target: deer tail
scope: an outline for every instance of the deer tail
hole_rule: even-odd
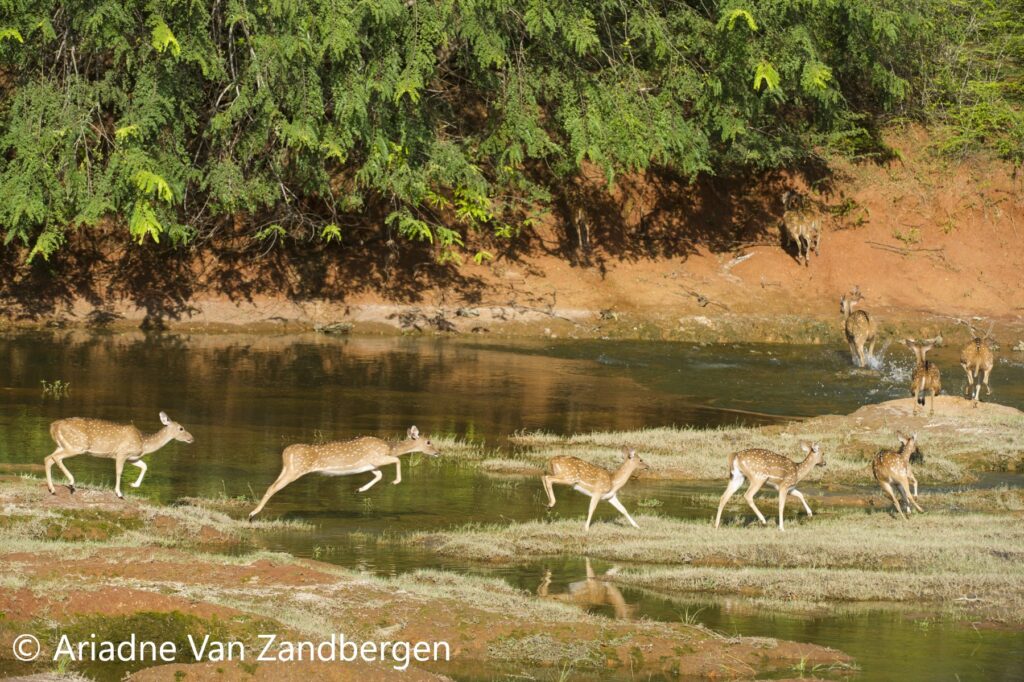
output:
[[[732,477],[733,470],[736,453],[730,453],[727,458],[727,479],[731,479]]]

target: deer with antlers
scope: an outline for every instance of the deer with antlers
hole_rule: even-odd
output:
[[[911,463],[923,462],[924,456],[918,447],[916,433],[906,437],[899,434],[900,450],[889,450],[879,452],[872,461],[872,471],[875,479],[894,504],[898,513],[905,519],[904,506],[907,514],[911,512],[911,503],[920,512],[924,512],[916,500],[918,493],[918,482],[911,469]],[[899,485],[903,504],[898,500],[893,489],[893,485]]]
[[[941,374],[939,368],[934,362],[927,360],[926,354],[934,347],[941,344],[943,340],[941,334],[933,338],[917,341],[913,339],[904,339],[903,343],[915,353],[916,362],[911,381],[911,393],[916,402],[914,409],[914,415],[918,414],[919,410],[925,403],[925,392],[929,391],[931,395],[929,415],[934,414],[934,402],[935,396],[941,393]]]
[[[434,457],[440,454],[428,438],[421,438],[416,425],[408,428],[406,440],[394,444],[375,437],[360,437],[349,441],[318,444],[296,444],[286,447],[282,453],[282,469],[277,479],[267,490],[260,502],[249,514],[250,522],[263,509],[272,496],[291,483],[308,473],[318,473],[331,476],[345,476],[373,472],[373,478],[358,489],[361,494],[381,480],[383,475],[379,468],[392,464],[396,466],[396,476],[392,484],[401,483],[401,465],[399,456],[418,452]]]
[[[166,413],[161,411],[159,417],[164,428],[146,437],[133,425],[119,424],[103,420],[77,417],[54,421],[50,427],[50,433],[57,447],[44,461],[48,489],[51,494],[55,494],[52,478],[52,468],[55,463],[67,479],[67,487],[73,494],[76,490],[74,477],[64,464],[62,460],[84,454],[115,460],[115,494],[123,500],[120,483],[125,463],[130,463],[140,469],[137,479],[129,485],[134,488],[139,487],[147,470],[143,457],[158,450],[173,440],[191,444],[194,438],[184,427],[170,419]]]
[[[714,524],[715,528],[719,527],[723,510],[730,499],[747,478],[750,482],[744,498],[763,526],[767,521],[754,502],[754,497],[765,483],[778,490],[779,531],[784,531],[783,515],[787,496],[792,495],[801,501],[809,517],[813,514],[802,493],[795,486],[810,473],[815,466],[824,467],[826,463],[819,444],[803,442],[801,446],[806,458],[799,464],[784,456],[765,449],[750,449],[730,454],[727,461],[730,478],[729,483],[720,500]]]
[[[809,268],[809,254],[812,249],[816,256],[820,255],[819,250],[821,238],[821,225],[819,217],[808,208],[806,197],[798,192],[790,190],[783,193],[782,200],[784,211],[782,219],[783,235],[786,242],[795,244],[797,252],[797,262]]]
[[[992,334],[994,323],[990,323],[988,330],[983,335],[979,334],[975,327],[966,322],[972,336],[971,341],[961,349],[960,363],[967,376],[968,384],[966,388],[966,396],[973,399],[974,408],[978,406],[981,385],[984,384],[987,396],[992,394],[989,385],[989,377],[994,364],[994,355],[993,350],[996,342]]]
[[[593,514],[599,502],[605,500],[621,513],[634,528],[640,528],[616,496],[618,492],[638,470],[648,470],[648,466],[636,453],[635,449],[623,446],[622,451],[624,458],[617,471],[611,472],[601,467],[572,456],[557,456],[550,459],[547,464],[547,472],[542,477],[542,483],[548,498],[548,509],[554,508],[556,501],[553,490],[553,484],[569,485],[579,492],[590,497],[590,502],[584,531],[589,531]]]
[[[857,305],[865,298],[857,285],[853,290],[840,298],[840,311],[843,316],[844,324],[844,330],[854,364],[862,368],[866,366],[866,357],[873,357],[876,339],[877,329],[875,321],[867,311],[861,310],[854,311],[853,307]],[[865,346],[867,346],[867,353],[865,356]]]

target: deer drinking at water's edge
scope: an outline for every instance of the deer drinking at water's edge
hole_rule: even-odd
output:
[[[993,349],[995,342],[992,332],[994,324],[990,324],[989,328],[984,335],[980,335],[973,325],[968,325],[972,336],[971,341],[961,349],[960,363],[967,375],[968,383],[966,390],[967,397],[973,400],[974,407],[978,406],[981,384],[983,383],[986,390],[986,395],[991,395],[991,390],[989,386],[989,377],[994,364],[994,358]]]
[[[875,321],[867,311],[860,310],[854,311],[853,307],[860,303],[864,298],[860,291],[858,285],[848,294],[840,297],[840,310],[844,320],[844,332],[849,345],[852,359],[857,366],[862,368],[866,366],[868,357],[873,357],[877,331]],[[867,346],[867,352],[865,355],[865,346]]]
[[[730,478],[729,483],[720,500],[715,520],[715,528],[719,527],[723,510],[729,500],[742,485],[745,479],[749,479],[750,483],[744,498],[756,515],[763,526],[767,521],[754,502],[754,496],[765,483],[779,490],[779,530],[784,531],[783,516],[787,495],[791,494],[800,500],[809,516],[814,516],[802,493],[796,489],[797,483],[808,475],[815,466],[826,466],[819,443],[802,443],[801,447],[807,457],[799,464],[782,455],[763,449],[750,449],[730,454],[727,461]]]
[[[407,439],[397,443],[389,443],[377,437],[362,437],[347,441],[316,444],[297,444],[286,447],[282,453],[282,469],[276,481],[270,486],[257,506],[249,515],[250,521],[262,510],[272,496],[295,480],[309,473],[319,473],[332,476],[343,476],[372,472],[374,477],[367,483],[359,488],[357,492],[364,492],[381,480],[383,475],[379,469],[383,466],[396,465],[396,477],[392,484],[401,483],[401,465],[399,459],[401,455],[418,452],[431,456],[439,456],[439,452],[428,438],[421,438],[416,425],[407,430]]]
[[[55,463],[66,477],[69,490],[75,493],[75,479],[63,463],[64,459],[83,454],[115,460],[115,492],[119,498],[123,498],[120,485],[124,465],[128,461],[141,470],[137,479],[129,485],[138,489],[148,468],[142,457],[158,450],[172,440],[190,443],[194,440],[192,435],[179,424],[171,420],[165,412],[160,412],[159,417],[164,426],[161,430],[146,437],[134,426],[87,418],[70,418],[54,421],[50,427],[50,433],[57,447],[44,461],[48,490],[55,495],[52,477],[52,467]]]
[[[594,512],[600,500],[606,500],[622,514],[634,528],[638,526],[617,497],[617,492],[625,485],[637,469],[644,470],[649,468],[632,448],[624,447],[622,451],[624,455],[624,461],[614,473],[601,467],[572,456],[559,456],[551,458],[547,464],[547,473],[542,476],[542,483],[549,499],[548,508],[555,507],[556,501],[552,486],[554,484],[568,485],[591,498],[584,531],[589,530]]]
[[[879,452],[872,461],[872,471],[875,479],[892,500],[901,517],[905,518],[904,507],[909,514],[911,502],[919,512],[924,512],[916,500],[918,492],[918,482],[911,469],[911,463],[923,461],[924,457],[918,447],[916,433],[908,437],[899,436],[901,447],[897,452],[891,450]],[[891,488],[895,484],[900,487],[904,505],[902,506]]]
[[[916,416],[920,407],[925,404],[925,391],[931,391],[931,397],[929,415],[934,414],[934,397],[941,392],[941,376],[939,368],[934,362],[927,360],[926,355],[933,347],[942,344],[942,337],[940,335],[933,338],[920,341],[912,339],[904,339],[904,344],[914,352],[916,357],[916,365],[914,369],[911,384],[911,393],[916,402],[913,412]]]

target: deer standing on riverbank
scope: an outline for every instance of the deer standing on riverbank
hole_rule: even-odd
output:
[[[941,392],[941,374],[937,365],[926,358],[927,353],[935,346],[942,344],[942,336],[938,335],[932,339],[917,341],[913,339],[904,339],[904,344],[915,353],[916,361],[911,383],[911,393],[916,402],[913,413],[918,414],[919,408],[925,404],[925,392],[930,390],[931,396],[929,416],[934,414],[934,397]]]
[[[991,390],[989,386],[989,377],[994,364],[993,348],[996,340],[992,337],[993,322],[983,336],[978,333],[973,325],[968,325],[973,339],[961,350],[960,363],[967,375],[968,383],[966,390],[966,396],[973,399],[974,408],[978,406],[981,384],[983,383],[986,390],[986,395],[991,395]]]
[[[852,360],[860,368],[866,367],[865,345],[867,345],[867,357],[873,357],[877,331],[875,322],[867,311],[861,310],[853,311],[854,306],[858,305],[864,298],[860,291],[858,285],[848,294],[840,297],[840,310],[844,320],[844,332],[849,345]]]
[[[893,484],[899,485],[907,514],[911,512],[910,503],[920,512],[924,512],[916,500],[918,492],[918,482],[911,469],[911,463],[924,461],[924,457],[918,447],[916,433],[908,437],[898,436],[901,445],[898,451],[883,451],[878,453],[872,461],[872,471],[875,479],[892,500],[900,516],[906,519],[903,509],[892,488]]]
[[[719,527],[723,510],[729,500],[742,485],[745,479],[749,479],[750,483],[744,497],[747,503],[754,512],[762,525],[766,525],[767,521],[754,502],[754,497],[765,483],[777,489],[779,493],[778,503],[779,511],[779,530],[784,531],[783,515],[787,496],[791,494],[801,501],[809,517],[813,514],[803,495],[795,486],[810,473],[815,466],[826,466],[819,443],[801,443],[801,448],[806,455],[804,460],[798,464],[784,456],[765,449],[750,449],[730,454],[727,463],[730,474],[730,481],[720,500],[714,524],[715,528]]]
[[[51,469],[55,463],[67,478],[67,487],[73,494],[76,490],[74,477],[63,463],[64,459],[84,454],[115,460],[115,491],[118,498],[123,498],[120,485],[124,465],[127,461],[140,469],[138,477],[130,486],[137,489],[140,485],[148,468],[142,457],[158,450],[172,440],[192,444],[194,437],[179,424],[171,420],[165,412],[160,412],[159,417],[164,426],[161,430],[145,437],[136,427],[97,419],[75,417],[54,421],[50,426],[50,435],[58,446],[44,461],[48,490],[55,495]]]
[[[624,447],[622,451],[624,455],[624,461],[614,473],[573,456],[559,456],[551,458],[546,465],[548,473],[542,476],[542,482],[549,501],[547,506],[550,510],[556,503],[552,484],[568,485],[591,498],[584,531],[589,531],[593,514],[600,500],[606,500],[622,514],[634,528],[639,528],[617,497],[617,493],[628,481],[637,470],[648,470],[648,466],[636,453],[632,448]]]
[[[393,485],[401,482],[401,465],[399,459],[401,455],[419,452],[434,457],[440,454],[428,438],[421,438],[416,425],[407,430],[407,439],[394,444],[375,437],[360,437],[349,441],[318,444],[296,444],[286,447],[282,453],[282,469],[277,479],[267,490],[260,502],[249,515],[250,521],[262,510],[272,496],[295,480],[309,473],[319,473],[331,476],[344,476],[372,472],[374,477],[367,483],[358,489],[361,494],[380,481],[383,475],[379,468],[392,464],[396,466],[396,476]]]
[[[816,256],[820,255],[819,250],[821,235],[821,227],[820,218],[806,206],[806,197],[794,191],[786,191],[782,196],[784,211],[782,219],[783,229],[783,234],[787,242],[795,244],[797,251],[797,261],[809,268],[809,254],[812,249]]]

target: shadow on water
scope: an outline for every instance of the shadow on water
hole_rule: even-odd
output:
[[[158,429],[157,412],[165,409],[195,435],[195,445],[173,444],[148,458],[150,468],[140,493],[163,503],[187,496],[258,497],[280,470],[280,451],[286,444],[367,434],[397,437],[413,422],[426,434],[450,434],[501,449],[514,431],[540,429],[560,434],[673,425],[708,426],[769,423],[826,413],[848,413],[865,403],[905,396],[912,366],[910,354],[897,345],[881,349],[875,369],[852,369],[845,349],[817,346],[728,345],[718,346],[596,341],[494,342],[462,339],[212,335],[183,336],[95,335],[64,331],[0,336],[0,463],[38,465],[53,448],[46,426],[54,419],[78,414],[136,423],[144,432]],[[543,491],[537,479],[486,476],[470,465],[415,457],[404,462],[403,485],[387,485],[394,473],[364,495],[355,491],[368,477],[306,477],[275,496],[266,513],[312,522],[314,532],[266,537],[269,547],[387,576],[426,567],[498,576],[538,597],[568,602],[607,616],[699,622],[715,630],[813,642],[840,648],[857,658],[868,679],[1021,679],[1024,675],[1024,635],[971,628],[967,625],[919,618],[890,609],[831,610],[806,618],[765,612],[744,599],[677,601],[628,587],[609,565],[570,557],[489,569],[378,541],[382,534],[445,528],[466,523],[504,524],[545,518]],[[657,513],[678,518],[710,519],[721,486],[638,480],[622,493],[630,510],[657,500]],[[1024,363],[1006,353],[993,374],[993,389],[999,402],[1024,408]],[[82,456],[66,462],[81,482],[113,486],[110,462]],[[954,349],[943,348],[933,358],[944,368],[944,384],[955,394],[964,384]],[[586,499],[567,491],[549,518],[584,519]],[[61,400],[43,399],[40,381],[69,381],[70,394]],[[602,505],[594,522],[613,522],[617,512]]]

